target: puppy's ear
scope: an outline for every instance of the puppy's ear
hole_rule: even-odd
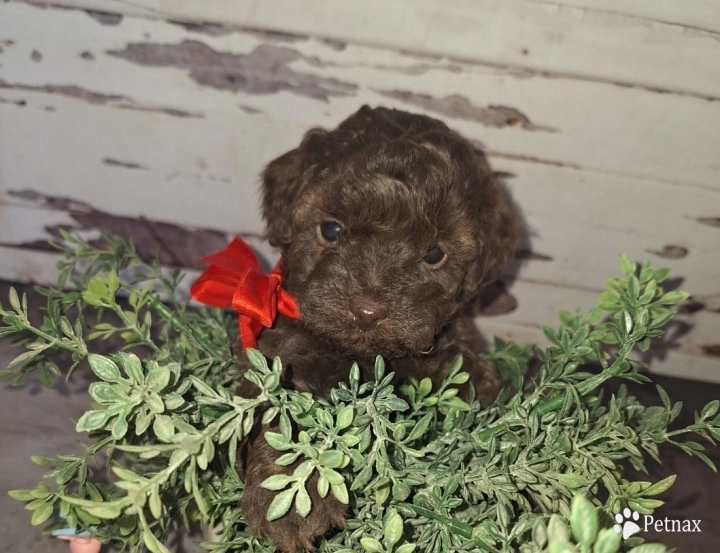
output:
[[[262,189],[262,204],[263,216],[267,223],[267,238],[272,246],[283,248],[290,244],[292,236],[291,227],[291,219],[292,207],[307,183],[307,173],[309,169],[308,152],[312,150],[314,140],[326,134],[326,130],[318,129],[311,129],[305,135],[299,147],[286,153],[269,163],[262,175],[263,182]]]
[[[469,270],[464,281],[464,300],[469,300],[475,296],[483,285],[493,281],[499,276],[504,265],[514,253],[517,246],[519,231],[518,221],[510,201],[503,190],[497,184],[491,183],[492,190],[482,209],[478,214],[478,231],[479,244],[478,257]]]

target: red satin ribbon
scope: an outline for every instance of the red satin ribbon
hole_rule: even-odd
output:
[[[201,259],[210,265],[191,287],[191,295],[196,300],[220,308],[232,307],[239,315],[238,323],[243,349],[257,347],[257,339],[264,327],[268,328],[272,326],[278,313],[296,320],[300,315],[298,307],[292,295],[282,289],[282,276],[280,270],[280,261],[269,275],[264,274],[253,251],[245,242],[238,238],[234,238],[227,248]]]

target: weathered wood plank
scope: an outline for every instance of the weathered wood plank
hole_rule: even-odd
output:
[[[511,270],[525,280],[596,291],[602,289],[604,279],[616,272],[618,252],[625,252],[638,261],[650,260],[654,265],[671,267],[674,276],[683,279],[683,286],[697,296],[698,300],[720,309],[718,286],[720,278],[720,196],[718,191],[685,187],[643,179],[607,175],[565,167],[558,167],[490,156],[494,169],[516,175],[506,181],[524,219],[528,235],[524,248],[533,252],[526,260],[517,260]]]
[[[705,30],[713,32],[720,32],[720,4],[715,0],[684,0],[680,2],[675,1],[639,0],[532,0],[542,4],[585,8],[595,11],[618,14],[640,18],[645,20],[678,25],[692,29]]]
[[[631,175],[716,189],[720,188],[718,153],[720,149],[720,102],[572,79],[523,74],[479,65],[425,59],[381,49],[350,45],[341,50],[315,39],[289,40],[250,32],[236,32],[221,36],[206,36],[166,22],[127,17],[117,26],[102,26],[82,13],[65,10],[42,10],[19,3],[0,4],[2,20],[21,20],[25,23],[3,31],[14,43],[1,54],[0,98],[5,91],[39,92],[123,111],[111,128],[134,135],[133,129],[142,129],[148,141],[157,135],[163,116],[174,117],[182,123],[168,123],[175,141],[209,140],[218,148],[236,141],[245,128],[253,128],[252,158],[264,162],[299,138],[299,130],[316,125],[333,126],[363,103],[391,105],[445,118],[449,124],[494,153],[580,167],[614,175]],[[43,32],[50,25],[57,29],[58,36]],[[35,51],[43,59],[29,63]],[[162,152],[170,143],[154,144]],[[142,154],[147,157],[154,149],[145,147]],[[58,44],[54,36],[68,37]]]
[[[660,23],[651,14],[672,13],[674,0],[662,0],[656,12],[647,6],[630,16],[583,7],[568,8],[557,3],[532,0],[454,0],[442,3],[412,0],[366,0],[362,3],[331,0],[306,0],[299,2],[284,0],[263,0],[240,3],[233,0],[146,0],[142,2],[114,2],[94,0],[32,0],[37,3],[69,6],[193,22],[208,22],[322,37],[347,42],[371,45],[565,75],[715,98],[720,97],[720,43],[711,31],[720,26],[720,15],[705,3],[696,1],[687,5],[692,21],[705,20],[704,31],[688,32],[683,25]],[[402,32],[398,32],[398,22],[402,22]]]

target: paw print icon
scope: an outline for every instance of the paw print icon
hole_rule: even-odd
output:
[[[622,534],[623,539],[626,539],[640,531],[640,527],[637,523],[639,520],[639,513],[635,511],[631,511],[629,508],[625,508],[622,512],[615,515],[615,521],[618,523],[613,526],[614,531]]]

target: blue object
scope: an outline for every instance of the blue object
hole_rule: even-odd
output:
[[[63,529],[52,530],[51,535],[55,537],[60,536],[68,536],[87,537],[91,537],[94,535],[90,532],[86,531],[79,533],[78,534],[77,529],[73,528],[61,528]]]

